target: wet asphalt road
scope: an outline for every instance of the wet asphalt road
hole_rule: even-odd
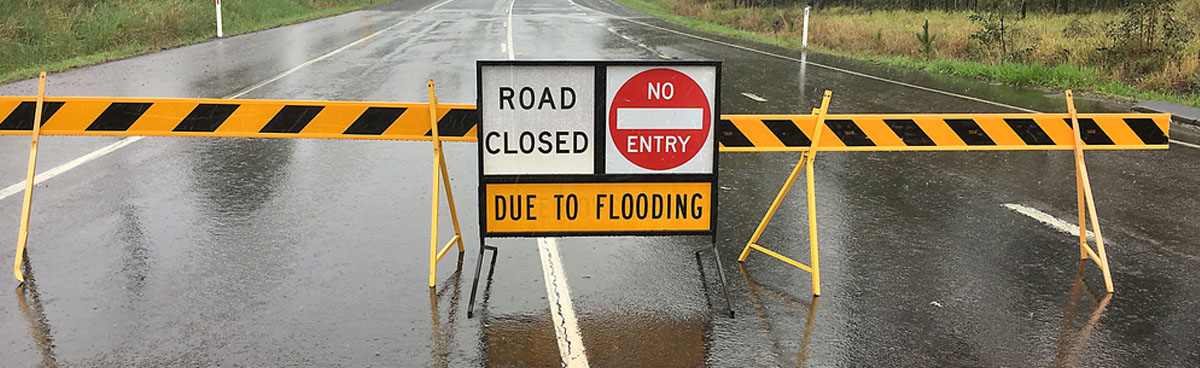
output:
[[[698,264],[691,251],[707,245],[707,237],[559,239],[558,244],[586,358],[592,366],[1189,366],[1200,365],[1200,275],[1200,247],[1194,239],[1200,217],[1200,150],[1175,144],[1169,151],[1087,153],[1117,293],[1105,300],[1102,280],[1094,264],[1080,271],[1075,238],[1003,206],[1016,203],[1074,223],[1073,161],[1070,152],[936,153],[822,153],[816,163],[824,297],[812,299],[808,275],[757,252],[740,268],[735,258],[798,157],[787,154],[722,154],[718,243],[738,318],[726,318],[714,261],[706,253]],[[0,302],[0,353],[6,366],[103,365],[251,366],[558,366],[561,359],[538,250],[532,238],[488,241],[501,248],[497,269],[473,320],[465,316],[477,242],[471,239],[457,274],[453,250],[441,264],[437,291],[426,288],[431,150],[427,143],[335,141],[149,138],[63,173],[36,188],[29,253],[32,283]],[[473,103],[475,59],[505,59],[510,46],[518,59],[714,59],[723,61],[723,113],[802,113],[819,103],[821,90],[834,90],[833,112],[1004,112],[1010,108],[798,63],[797,58],[1038,111],[1062,111],[1064,100],[1049,93],[891,69],[706,35],[714,43],[668,31],[677,28],[601,0],[517,0],[513,6],[512,45],[506,42],[508,1],[405,1],[332,18],[190,46],[50,76],[47,94],[70,95],[400,101],[425,101],[424,79],[435,79],[443,103]],[[759,243],[800,259],[807,256],[807,230],[801,182]],[[465,234],[477,234],[475,145],[451,143],[447,152]],[[119,140],[114,138],[44,137],[38,166],[43,172]],[[0,138],[0,186],[22,181],[29,139]],[[0,198],[0,239],[16,239],[21,196]],[[0,86],[0,95],[28,95],[36,91],[32,80]],[[1080,111],[1125,111],[1119,103],[1079,100]],[[1174,124],[1173,139],[1200,143],[1196,130]],[[380,34],[333,54],[327,54],[375,32]],[[744,91],[765,97],[765,104],[739,96]]]

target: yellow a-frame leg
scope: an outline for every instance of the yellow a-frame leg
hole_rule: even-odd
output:
[[[831,91],[826,90],[824,94],[820,109],[813,109],[817,119],[809,150],[805,152],[797,163],[759,225],[739,256],[738,261],[744,263],[749,254],[751,249],[757,250],[791,265],[810,273],[812,277],[812,288],[814,296],[820,296],[820,275],[815,202],[815,189],[813,165],[824,125],[831,97]],[[810,245],[810,266],[806,265],[761,246],[757,242],[798,176],[801,168],[806,168],[806,174]]]
[[[449,250],[452,245],[456,244],[460,254],[464,253],[464,248],[451,187],[451,184],[438,131],[437,99],[433,80],[428,80],[429,112],[434,153],[433,188],[432,195],[429,280],[430,288],[436,287],[437,263]],[[438,238],[439,222],[440,186],[443,182],[445,186],[445,190],[453,224],[455,235],[452,239],[439,249]]]
[[[39,82],[32,129],[30,154],[21,216],[14,265],[14,276],[19,283],[25,282],[22,270],[23,260],[28,239],[28,234],[31,209],[32,194],[35,179],[37,154],[44,97],[46,72],[42,71],[39,76]]]
[[[1076,166],[1078,208],[1079,216],[1079,231],[1081,260],[1091,259],[1101,268],[1107,292],[1113,293],[1114,289],[1102,234],[1099,225],[1093,196],[1086,166],[1083,155],[1083,145],[1081,131],[1078,121],[1077,111],[1073,102],[1073,95],[1071,90],[1067,90],[1065,93],[1074,136],[1074,154]],[[1094,253],[1087,242],[1086,226],[1089,216],[1096,243],[1096,250]]]

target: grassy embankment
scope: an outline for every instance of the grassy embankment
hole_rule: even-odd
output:
[[[94,64],[198,42],[215,37],[215,8],[213,0],[0,0],[0,83],[35,76],[39,70],[59,71],[78,66]],[[328,16],[377,4],[384,0],[224,0],[222,4],[224,35],[229,36]]]
[[[1120,66],[1104,65],[1102,52],[1097,50],[1112,43],[1105,35],[1105,26],[1123,16],[1117,11],[1073,15],[1029,14],[1028,18],[1008,24],[1020,31],[1008,46],[1010,51],[1025,51],[1022,62],[1002,62],[1002,57],[969,37],[981,27],[970,21],[967,12],[881,10],[871,11],[843,8],[829,8],[810,14],[809,47],[817,51],[897,66],[1013,84],[1060,89],[1071,89],[1138,99],[1161,99],[1200,107],[1200,37],[1195,37],[1184,45],[1179,58],[1149,72],[1131,72]],[[690,27],[764,43],[796,48],[801,46],[804,7],[792,6],[728,9],[728,4],[715,1],[705,3],[698,0],[614,0],[632,9]],[[1200,1],[1180,1],[1176,7],[1176,16],[1200,33]],[[929,23],[929,33],[935,36],[930,56],[924,55],[918,36],[926,19]]]

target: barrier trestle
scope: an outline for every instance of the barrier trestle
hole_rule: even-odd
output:
[[[446,141],[474,141],[477,122],[474,105],[438,104],[433,81],[428,81],[429,103],[418,103],[205,99],[78,97],[45,97],[45,75],[44,71],[39,77],[38,94],[33,97],[0,97],[0,135],[31,135],[31,145],[14,266],[14,276],[18,282],[25,282],[22,268],[28,237],[32,197],[34,187],[39,137],[49,135],[92,136],[137,136],[396,140],[432,141],[433,146],[433,189],[432,193],[429,286],[435,287],[437,264],[455,244],[462,256],[464,247],[442,144]],[[443,246],[438,245],[440,185],[444,185],[455,236]]]
[[[1093,261],[1101,270],[1107,293],[1115,291],[1083,152],[1087,150],[1167,149],[1170,114],[1079,114],[1075,108],[1072,91],[1065,91],[1067,114],[979,114],[835,115],[827,114],[831,91],[826,91],[820,107],[810,115],[723,115],[721,152],[804,152],[738,257],[743,263],[754,249],[811,274],[813,296],[821,295],[814,174],[814,162],[817,151],[872,151],[1073,150],[1076,174],[1079,225],[1080,259]],[[805,169],[810,243],[810,264],[806,265],[759,244],[760,238],[799,175],[800,169]],[[1087,240],[1089,219],[1095,238],[1095,251]],[[821,137],[824,130],[829,130],[834,137]]]

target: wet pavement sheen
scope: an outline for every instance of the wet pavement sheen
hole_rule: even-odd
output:
[[[742,153],[721,155],[718,242],[724,269],[718,270],[710,253],[692,254],[709,243],[709,237],[560,238],[563,267],[590,366],[1200,366],[1199,248],[1193,237],[1200,222],[1200,150],[1174,144],[1170,150],[1086,153],[1117,292],[1108,298],[1097,266],[1078,262],[1077,239],[1003,206],[1017,203],[1071,222],[1077,217],[1071,152],[821,153],[815,163],[823,297],[812,298],[808,274],[756,252],[741,266],[735,260],[799,155]],[[445,148],[468,250],[459,260],[453,250],[439,265],[438,288],[427,289],[431,148],[427,143],[343,141],[150,138],[80,166],[40,185],[35,193],[28,266],[30,282],[0,302],[0,353],[6,366],[559,366],[560,355],[537,248],[533,239],[488,240],[501,248],[492,281],[483,285],[475,319],[465,315],[477,246],[475,145],[449,142]],[[701,34],[707,41],[671,32],[681,29],[602,0],[518,0],[513,7],[513,44],[505,45],[508,2],[411,0],[317,21],[228,38],[51,75],[47,94],[209,98],[228,97],[379,30],[383,33],[244,94],[241,98],[388,101],[425,101],[424,80],[435,79],[442,103],[474,103],[476,59],[505,59],[511,45],[518,59],[713,59],[723,61],[722,113],[802,113],[817,105],[824,89],[833,90],[832,112],[1006,112],[1009,108],[827,69],[828,65],[1037,111],[1063,111],[1065,100],[1046,92],[913,72]],[[806,206],[800,181],[759,243],[798,259],[808,258]],[[114,138],[49,137],[43,140],[39,168],[44,171],[118,140]],[[22,181],[29,139],[0,137],[0,186]],[[0,199],[0,239],[16,239],[21,196]],[[1080,112],[1127,111],[1123,103],[1078,99]],[[726,274],[737,318],[728,319],[717,272]],[[0,95],[32,95],[32,80],[0,86]],[[1175,124],[1172,138],[1200,143],[1196,129]],[[451,236],[448,213],[441,211],[443,241]],[[741,96],[743,92],[763,97],[762,103]]]

